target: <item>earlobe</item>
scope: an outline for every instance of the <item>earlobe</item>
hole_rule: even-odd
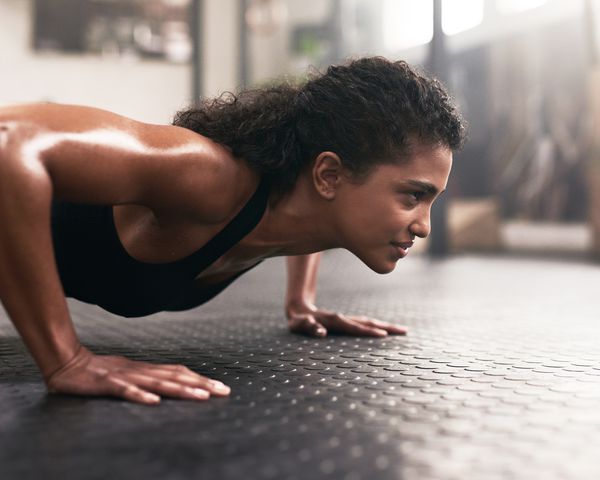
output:
[[[342,164],[338,155],[332,152],[321,152],[316,158],[313,167],[313,180],[315,187],[320,195],[324,198],[328,200],[334,199],[342,176]]]

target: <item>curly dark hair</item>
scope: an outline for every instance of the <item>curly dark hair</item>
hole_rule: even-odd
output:
[[[410,156],[411,146],[417,143],[446,146],[453,150],[461,148],[465,135],[464,122],[453,101],[441,83],[416,70],[403,61],[390,61],[381,57],[370,57],[355,60],[341,66],[330,66],[324,74],[316,74],[302,85],[294,85],[288,82],[262,88],[242,91],[238,94],[227,93],[215,99],[205,99],[196,107],[178,112],[172,123],[192,130],[230,148],[235,156],[243,159],[260,174],[268,176],[274,189],[282,194],[292,189],[302,169],[310,164],[321,151],[332,151],[339,155],[345,167],[354,179],[361,179],[368,175],[374,166],[384,163],[398,163]]]

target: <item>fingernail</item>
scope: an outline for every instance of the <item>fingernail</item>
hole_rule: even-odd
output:
[[[321,328],[317,329],[317,334],[322,336],[326,334],[326,330],[325,330]]]
[[[210,393],[208,391],[201,389],[197,388],[193,388],[192,391],[193,395],[201,399],[206,399],[210,397]]]
[[[215,380],[211,381],[211,385],[217,392],[221,393],[226,394],[230,392],[230,387],[226,386],[226,385],[219,381],[213,381]]]
[[[386,330],[378,329],[377,328],[376,333],[380,336],[387,336],[388,334],[388,332]]]
[[[145,393],[144,396],[145,400],[152,403],[160,403],[160,397],[157,395],[150,393]]]

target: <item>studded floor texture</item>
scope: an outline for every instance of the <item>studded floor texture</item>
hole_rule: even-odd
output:
[[[410,326],[409,336],[374,339],[331,336],[324,339],[310,339],[288,333],[282,316],[285,273],[283,259],[270,260],[245,276],[209,304],[189,312],[126,320],[77,302],[70,303],[81,340],[94,351],[152,361],[184,363],[200,373],[223,380],[232,387],[232,397],[200,403],[166,400],[158,407],[138,406],[124,401],[47,395],[35,368],[5,316],[0,317],[0,473],[2,479],[284,479],[386,480],[391,479],[541,479],[580,480],[600,478],[600,265],[519,258],[461,256],[437,262],[422,256],[404,259],[391,275],[375,275],[347,252],[335,251],[324,255],[319,282],[319,304],[326,308],[367,315]]]

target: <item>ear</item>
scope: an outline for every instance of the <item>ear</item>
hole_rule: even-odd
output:
[[[343,168],[341,160],[338,155],[332,152],[326,151],[320,153],[315,160],[312,169],[312,176],[315,187],[318,193],[327,200],[331,200],[335,197],[336,191],[340,184],[343,178]]]

